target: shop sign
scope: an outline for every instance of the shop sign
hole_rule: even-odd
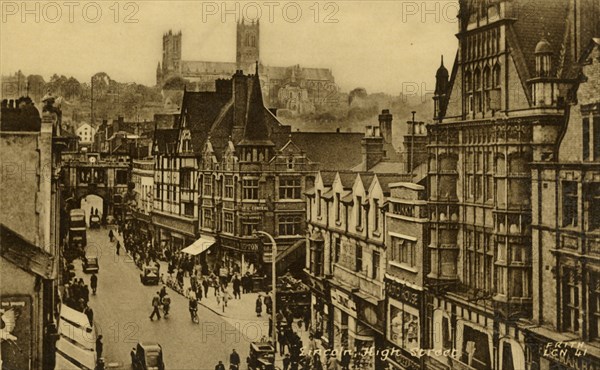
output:
[[[0,340],[0,363],[3,369],[30,369],[30,361],[32,357],[32,341],[33,337],[32,332],[32,298],[29,296],[4,296],[0,298],[0,319],[2,323],[0,330],[1,335]]]
[[[394,299],[410,305],[414,307],[420,307],[421,301],[422,292],[416,290],[404,285],[389,281],[387,281],[386,287],[386,291],[387,295]]]
[[[388,359],[393,366],[399,365],[399,369],[412,370],[420,370],[421,368],[420,364],[401,353],[401,350],[397,348],[393,349],[395,350],[391,350]]]
[[[259,205],[253,204],[251,205],[242,205],[241,209],[244,211],[258,212],[267,211],[269,210],[267,205],[263,204],[257,204]]]
[[[244,243],[239,245],[239,250],[246,252],[257,252],[259,251],[259,247],[257,243]]]
[[[337,306],[344,309],[353,315],[356,315],[356,304],[349,295],[342,292],[338,290],[331,290],[331,297],[332,303]]]

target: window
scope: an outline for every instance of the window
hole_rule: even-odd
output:
[[[583,160],[588,160],[590,155],[590,122],[589,118],[583,118],[582,126],[583,134],[582,132],[583,139],[582,137],[583,145]]]
[[[578,209],[577,205],[578,201],[578,183],[571,181],[564,181],[562,185],[562,212],[563,210],[562,225],[564,227],[576,227],[578,224]]]
[[[379,200],[378,199],[374,199],[373,202],[373,207],[374,213],[373,218],[374,216],[374,222],[373,231],[376,232],[379,230],[380,216]]]
[[[315,276],[323,276],[323,242],[317,241],[311,241],[310,252],[310,269],[311,273]]]
[[[213,228],[213,214],[211,209],[204,209],[203,212],[203,227],[206,228]]]
[[[244,180],[243,181],[243,191],[244,199],[248,200],[257,200],[258,198],[258,180],[256,179],[246,179]]]
[[[361,228],[362,226],[362,197],[358,196],[357,195],[356,202],[356,206],[355,204],[356,210],[356,226],[357,228]]]
[[[227,212],[224,215],[224,232],[226,233],[233,234],[234,232],[234,220],[233,213]]]
[[[157,200],[161,199],[162,197],[162,184],[158,183],[155,186],[156,194],[155,196]]]
[[[317,199],[317,216],[320,217],[321,217],[322,211],[321,192],[321,190],[318,190]]]
[[[489,292],[492,287],[493,250],[491,244],[491,236],[486,233],[469,230],[465,232],[465,253],[466,259],[464,276],[466,285],[472,288]]]
[[[203,195],[206,196],[211,196],[212,194],[212,182],[213,180],[211,175],[205,174],[203,177]]]
[[[465,325],[463,331],[463,342],[460,361],[468,365],[477,370],[486,370],[491,368],[490,349],[488,343],[489,336],[485,333]]]
[[[299,216],[280,216],[278,220],[279,235],[300,235],[302,228],[302,218]]]
[[[116,184],[119,185],[126,185],[128,181],[128,171],[126,170],[117,170],[116,173]]]
[[[590,292],[590,339],[600,339],[600,273],[590,273]]]
[[[579,324],[580,303],[579,298],[579,283],[575,269],[565,269],[563,273],[564,274],[563,279],[563,330],[578,333],[580,329]]]
[[[338,224],[341,220],[341,203],[340,194],[338,193],[336,193],[336,206],[335,219]]]
[[[363,255],[362,247],[360,244],[356,244],[355,251],[355,270],[356,272],[360,272],[362,271],[363,263]]]
[[[182,170],[180,174],[180,180],[181,188],[184,189],[192,189],[192,182],[191,177],[192,179],[192,174],[191,170],[185,169],[187,170]]]
[[[233,199],[234,197],[234,181],[233,176],[226,176],[225,179],[225,198]]]
[[[255,220],[246,220],[242,221],[242,230],[243,236],[252,236],[254,235],[254,231],[258,229],[259,220],[257,219]]]
[[[596,230],[600,229],[600,183],[597,182],[588,184],[588,191],[586,197],[590,203],[588,209],[589,230]]]
[[[390,341],[402,348],[407,349],[415,348],[419,346],[419,320],[418,311],[414,308],[399,303],[390,304],[389,337]]]
[[[416,242],[396,237],[392,237],[391,256],[391,260],[398,263],[413,267],[415,266],[415,243]]]
[[[341,237],[336,237],[334,243],[334,259],[335,263],[338,263],[340,259],[341,249]]]
[[[594,116],[593,119],[593,152],[594,160],[600,160],[600,116]]]
[[[380,253],[376,251],[373,251],[372,260],[372,279],[379,279],[380,275]]]
[[[190,202],[187,202],[183,203],[183,211],[184,215],[189,216],[194,216],[194,204]]]
[[[279,186],[279,199],[301,199],[301,180],[298,178],[294,179],[280,179]]]

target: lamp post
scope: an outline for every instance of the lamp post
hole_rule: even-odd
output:
[[[274,351],[274,357],[277,351],[277,339],[276,304],[277,304],[276,297],[276,266],[277,250],[277,246],[275,240],[272,235],[264,231],[260,231],[256,230],[254,233],[267,236],[270,240],[272,244],[272,254],[271,258],[272,268],[272,315],[272,328]]]

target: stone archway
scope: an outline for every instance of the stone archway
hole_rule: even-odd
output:
[[[94,214],[98,214],[103,221],[106,216],[106,212],[108,207],[106,207],[106,200],[102,197],[96,194],[88,194],[81,197],[80,204],[80,208],[83,209],[86,215],[86,223],[89,228],[90,218],[93,209]]]

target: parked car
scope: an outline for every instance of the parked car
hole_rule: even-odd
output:
[[[161,345],[155,342],[139,342],[135,348],[133,348],[131,352],[132,366],[134,370],[164,370],[165,366],[163,358],[163,354]]]
[[[95,256],[85,256],[83,259],[83,265],[82,263],[83,272],[86,273],[92,273],[92,272],[96,273],[99,271],[99,267],[98,258]]]
[[[90,228],[100,228],[101,222],[100,217],[97,215],[92,215],[90,218]]]
[[[274,355],[275,351],[274,347],[270,344],[265,342],[252,342],[250,345],[250,351],[247,360],[249,370],[274,370]]]
[[[142,266],[142,271],[140,274],[140,279],[143,285],[151,284],[156,285],[159,283],[160,266],[157,262],[156,264],[146,264]]]

